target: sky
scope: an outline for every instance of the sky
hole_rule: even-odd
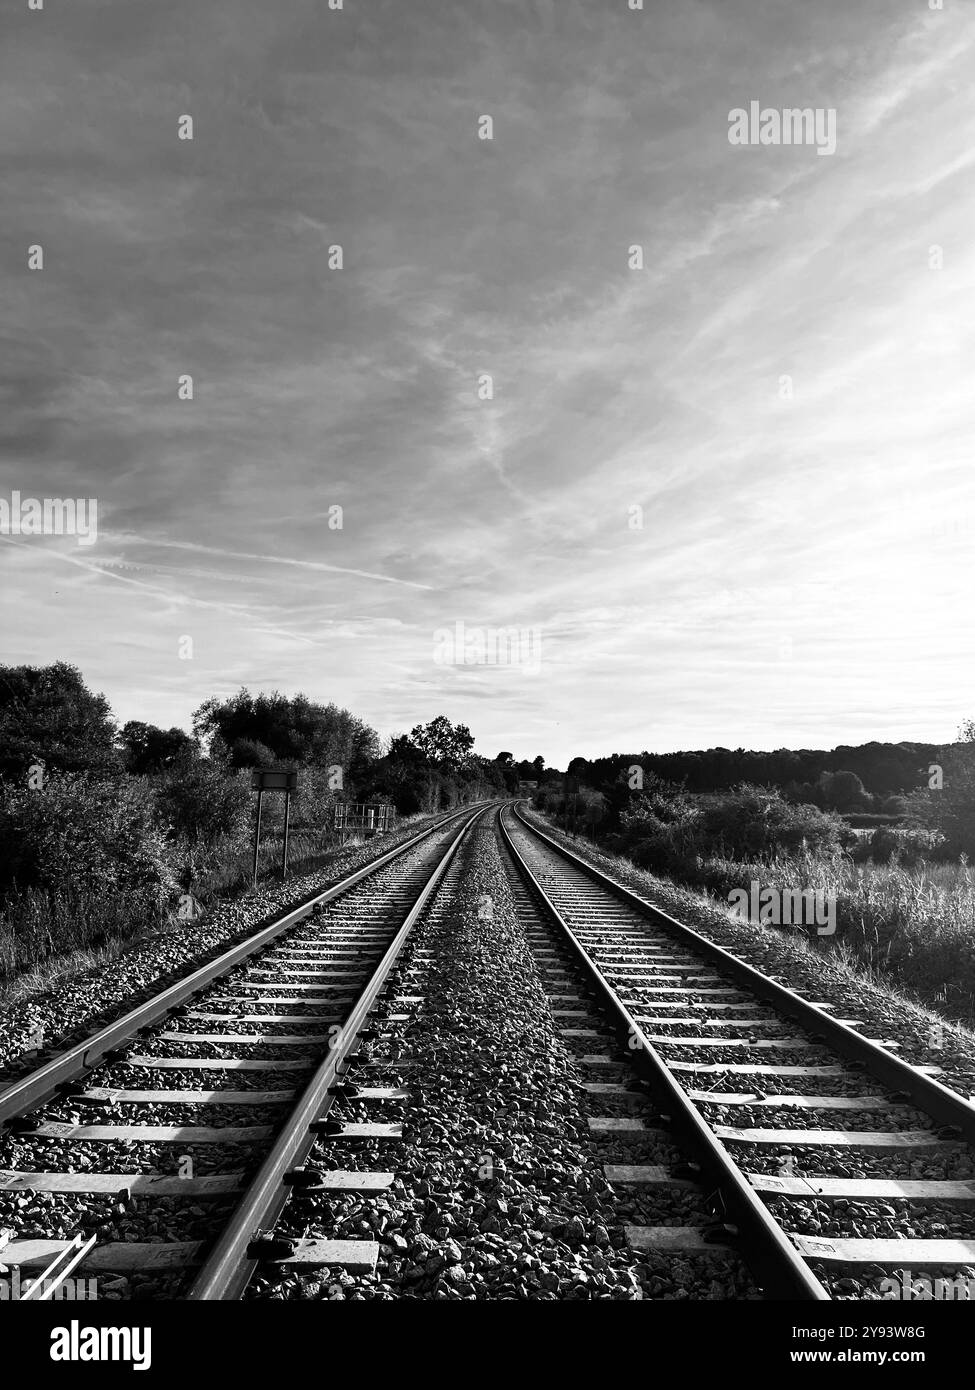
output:
[[[703,747],[823,747],[874,740],[948,740],[975,710],[972,563],[975,556],[975,103],[975,7],[952,0],[679,0],[386,0],[92,0],[0,1],[0,302],[0,499],[95,499],[96,536],[0,533],[0,633],[5,663],[74,662],[120,718],[187,727],[202,700],[247,686],[336,701],[390,736],[443,713],[470,726],[484,755],[504,749],[562,767],[574,755]],[[812,143],[731,143],[731,112],[756,108],[835,111],[835,152]]]

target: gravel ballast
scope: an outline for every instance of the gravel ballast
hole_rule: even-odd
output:
[[[404,1139],[396,1142],[320,1142],[311,1161],[324,1166],[393,1171],[397,1177],[389,1193],[376,1197],[295,1196],[281,1224],[293,1234],[377,1239],[381,1248],[374,1277],[325,1270],[320,1277],[262,1276],[251,1286],[250,1297],[442,1300],[633,1300],[644,1296],[602,1168],[603,1157],[590,1140],[578,1069],[558,1037],[523,926],[519,920],[492,823],[474,829],[432,909],[414,930],[402,962],[411,992],[423,996],[409,1025],[386,1025],[372,1048],[368,1085],[405,1085],[412,1093],[406,1105],[336,1102],[329,1118],[404,1121]],[[420,951],[432,952],[430,962],[421,965]]]
[[[202,1012],[224,1012],[214,1019],[196,1020],[188,1010],[167,1018],[131,1041],[139,1065],[121,1059],[93,1069],[82,1082],[91,1098],[59,1093],[26,1117],[26,1125],[58,1123],[74,1126],[132,1127],[136,1134],[93,1136],[39,1134],[19,1124],[0,1133],[0,1167],[14,1172],[140,1174],[189,1177],[253,1172],[291,1110],[291,1099],[250,1098],[250,1091],[300,1091],[312,1066],[327,1049],[331,1024],[314,1017],[309,1023],[236,1019],[232,1011],[251,1013],[255,1005],[207,999],[248,987],[251,977],[243,966],[209,986],[198,1002]],[[58,1193],[0,1190],[0,1233],[15,1239],[65,1239],[79,1232],[97,1236],[99,1244],[210,1242],[224,1225],[234,1200],[191,1192],[162,1198],[150,1194]],[[257,975],[273,980],[273,990],[286,990],[293,941],[302,941],[301,951],[315,950],[325,972],[340,940],[343,960],[367,978],[400,925],[412,892],[416,893],[455,831],[452,825],[441,830],[292,927],[260,953]],[[110,1285],[117,1297],[173,1298],[185,1275],[135,1275]],[[150,1060],[182,1057],[208,1060],[262,1058],[273,1064],[268,1070],[153,1068]],[[222,1033],[286,1034],[308,1032],[312,1041],[279,1046],[222,1039]],[[318,995],[318,1006],[328,1018],[344,1018],[352,1001],[337,1009],[327,996]],[[156,1097],[153,1093],[183,1090],[213,1092],[198,1100]],[[148,1099],[133,1100],[102,1091],[149,1091]],[[181,1034],[213,1033],[214,1041],[187,1041]],[[303,1010],[316,999],[302,994],[299,1004],[282,1006]],[[209,1142],[191,1132],[197,1127],[216,1131]],[[245,1092],[239,1102],[220,1100],[223,1092]],[[153,1126],[184,1132],[160,1135]],[[296,1060],[302,1065],[292,1070],[280,1064]]]

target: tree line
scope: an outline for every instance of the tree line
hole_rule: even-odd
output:
[[[297,694],[239,692],[204,700],[193,714],[192,732],[134,719],[119,725],[105,696],[90,689],[78,668],[60,661],[50,666],[0,666],[0,974],[31,965],[47,956],[121,937],[174,914],[194,916],[216,893],[244,887],[254,815],[249,770],[262,765],[298,767],[298,792],[292,797],[293,859],[296,868],[314,868],[335,842],[332,827],[336,801],[387,801],[402,814],[433,812],[506,793],[512,778],[499,763],[475,755],[472,731],[442,715],[386,742],[353,712]],[[270,852],[282,821],[283,797],[266,798],[264,823]]]

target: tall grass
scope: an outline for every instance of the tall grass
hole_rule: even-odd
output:
[[[206,904],[216,897],[244,891],[251,886],[253,869],[252,846],[226,845],[215,857],[212,865],[201,872],[195,881],[195,895]],[[351,838],[342,843],[339,836],[330,831],[297,831],[289,835],[288,874],[311,872],[321,867],[340,849],[353,844]],[[283,834],[262,836],[258,864],[258,883],[280,880]]]
[[[165,920],[165,914],[148,915],[144,895],[132,896],[117,892],[98,894],[72,889],[54,891],[33,888],[11,893],[0,906],[0,978],[8,978],[37,966],[41,963],[73,951],[92,951],[114,941],[124,940],[138,931],[161,926]]]
[[[112,890],[97,893],[70,887],[54,891],[37,888],[10,891],[0,903],[0,980],[7,988],[14,979],[40,971],[51,980],[59,973],[53,963],[75,958],[69,974],[115,952],[120,945],[149,933],[182,923],[179,897],[163,910],[148,910],[144,898]],[[253,865],[252,850],[228,839],[211,849],[203,862],[184,864],[186,891],[204,911],[220,898],[236,896],[251,888]],[[364,842],[357,837],[347,837],[344,842],[333,832],[298,831],[289,837],[289,875],[312,872],[326,865],[340,850],[357,848]],[[283,836],[262,837],[259,858],[259,885],[279,881]]]
[[[749,892],[751,884],[782,893],[816,894],[835,910],[836,934],[821,935],[810,925],[787,928],[805,934],[816,950],[837,953],[844,961],[912,993],[925,1005],[961,1022],[975,1022],[975,878],[964,856],[952,859],[948,842],[936,827],[877,828],[866,843],[852,836],[836,817],[826,816],[814,807],[788,804],[775,789],[742,786],[729,793],[694,797],[678,789],[655,785],[642,793],[620,816],[620,827],[603,834],[601,848],[629,859],[634,866],[710,894],[725,908],[734,890]],[[554,818],[565,822],[565,808],[556,806]]]
[[[792,856],[780,855],[765,863],[716,858],[698,862],[697,884],[724,902],[733,888],[748,888],[753,881],[766,888],[820,892],[833,898],[836,904],[837,936],[812,938],[823,950],[839,950],[866,969],[897,983],[950,1017],[969,1023],[975,1020],[975,876],[968,863],[934,863],[923,860],[911,867],[902,866],[894,856],[889,862],[856,864],[844,856],[822,857],[807,852]]]

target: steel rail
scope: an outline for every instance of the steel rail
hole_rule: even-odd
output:
[[[824,1040],[833,1050],[865,1067],[891,1090],[908,1092],[914,1103],[942,1125],[958,1127],[968,1144],[975,1144],[975,1105],[947,1087],[783,985],[625,887],[526,820],[518,806],[511,807],[522,825],[614,896],[672,934],[685,940],[732,978]]]
[[[830,1296],[711,1129],[671,1073],[664,1060],[586,950],[533,873],[510,836],[502,814],[498,817],[502,836],[523,879],[549,917],[565,937],[612,1019],[621,1042],[625,1039],[634,1066],[648,1082],[674,1128],[706,1174],[718,1187],[728,1215],[737,1226],[751,1266],[762,1282],[767,1298],[828,1301]],[[516,806],[513,811],[529,831],[549,840],[520,816]]]
[[[55,1095],[62,1084],[76,1080],[113,1050],[125,1043],[141,1030],[156,1023],[198,991],[268,945],[318,905],[330,902],[344,895],[359,883],[402,856],[453,821],[469,814],[471,807],[465,807],[462,811],[453,812],[368,863],[328,889],[308,895],[269,924],[81,1042],[64,1050],[52,1059],[0,1091],[0,1125],[36,1107]]]
[[[32,1280],[30,1288],[20,1294],[19,1302],[33,1301],[39,1302],[52,1300],[56,1292],[65,1282],[79,1264],[83,1262],[96,1244],[98,1238],[96,1233],[86,1238],[81,1232],[74,1236],[66,1247],[55,1254],[48,1266]]]
[[[240,1298],[259,1263],[247,1251],[257,1232],[272,1228],[292,1193],[286,1174],[303,1163],[318,1138],[311,1126],[330,1109],[329,1091],[340,1076],[339,1068],[352,1056],[361,1030],[382,991],[412,929],[436,889],[469,830],[489,808],[484,805],[464,822],[434,869],[336,1039],[336,1046],[317,1068],[285,1126],[197,1276],[187,1295],[188,1301],[228,1301]]]

